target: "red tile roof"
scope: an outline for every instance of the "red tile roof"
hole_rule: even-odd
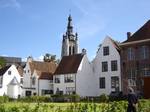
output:
[[[30,67],[32,75],[34,71],[34,70],[42,72],[45,72],[54,73],[56,69],[57,65],[55,62],[45,62],[35,61],[31,61],[33,62],[29,62]]]
[[[123,43],[129,42],[142,40],[146,39],[150,39],[150,20],[148,21],[137,31],[129,38],[125,41]]]
[[[23,67],[19,65],[19,66],[16,67],[21,77],[23,77]]]
[[[111,41],[112,42],[114,47],[116,48],[119,53],[120,53],[121,49],[119,45],[119,42],[116,41],[109,37]]]
[[[39,79],[41,79],[52,80],[53,78],[53,74],[48,72],[41,72],[39,75]]]
[[[56,75],[61,74],[78,73],[77,72],[77,71],[81,62],[84,55],[82,54],[76,54],[68,56],[63,56],[63,59],[62,57],[61,61],[58,66],[54,74]]]

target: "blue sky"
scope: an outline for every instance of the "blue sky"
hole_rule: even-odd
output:
[[[62,35],[66,32],[67,20],[69,14],[71,9],[71,13],[73,20],[74,32],[78,32],[79,38],[79,44],[80,50],[83,48],[87,49],[87,53],[90,60],[95,56],[98,46],[103,40],[107,35],[111,37],[115,40],[122,42],[122,41],[126,40],[126,32],[130,31],[133,33],[137,30],[146,22],[150,19],[150,0],[0,0],[0,55],[15,56],[21,57],[24,59],[30,55],[37,59],[41,58],[45,53],[57,54],[57,58],[60,58],[61,50]]]

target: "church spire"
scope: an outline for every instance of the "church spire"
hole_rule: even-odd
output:
[[[69,14],[68,20],[67,33],[70,34],[68,35],[73,34],[73,30],[72,19],[71,14]]]
[[[66,34],[63,35],[62,46],[61,57],[71,55],[77,54],[79,50],[77,49],[79,48],[78,45],[78,35],[76,32],[74,35],[72,21],[71,13],[68,18],[68,21]]]

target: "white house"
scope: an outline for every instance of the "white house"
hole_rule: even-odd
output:
[[[121,79],[120,56],[120,49],[116,42],[109,37],[106,37],[103,42],[100,46],[99,50],[98,50],[97,54],[92,63],[93,63],[93,71],[96,77],[97,77],[95,81],[96,81],[97,85],[96,83],[97,96],[103,94],[103,93],[108,95],[112,92],[116,92],[121,91]]]
[[[94,86],[95,86],[94,75],[92,72],[92,68],[91,65],[88,60],[86,53],[82,53],[80,54],[75,54],[67,56],[63,56],[60,63],[57,68],[55,72],[53,77],[54,85],[54,94],[60,93],[61,94],[73,94],[75,93],[81,96],[93,96],[96,92]]]
[[[55,62],[51,61],[52,62],[47,62],[35,61],[31,58],[33,57],[29,57],[27,61],[26,65],[24,69],[24,73],[23,88],[23,96],[39,95],[52,94],[53,92],[53,83],[52,78],[53,78],[52,74],[55,72],[57,65]]]
[[[6,95],[12,98],[19,98],[17,97],[22,95],[21,79],[22,75],[21,77],[15,65],[10,65],[5,67],[4,67],[0,69],[0,96]]]

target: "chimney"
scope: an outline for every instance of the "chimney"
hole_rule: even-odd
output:
[[[127,32],[127,38],[128,40],[131,36],[132,35],[131,32]]]

